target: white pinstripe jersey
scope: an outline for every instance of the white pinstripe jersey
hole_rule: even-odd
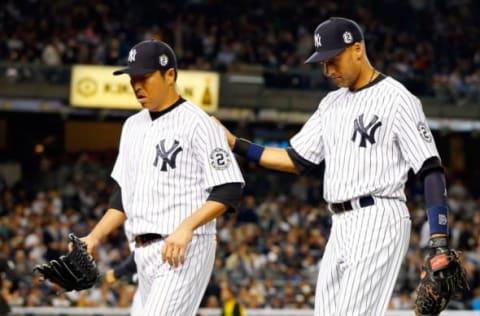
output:
[[[322,99],[316,111],[290,142],[293,149],[305,159],[318,165],[325,158],[324,198],[328,203],[341,202],[369,194],[381,197],[396,198],[405,201],[404,187],[410,169],[417,173],[426,159],[439,155],[432,135],[426,121],[420,101],[395,79],[381,75],[383,78],[357,91],[351,91],[345,87],[331,92]]]
[[[186,100],[152,121],[148,110],[142,110],[127,119],[122,129],[119,152],[111,175],[122,188],[122,201],[129,224],[129,233],[136,235],[148,233],[171,234],[183,220],[204,204],[213,187],[227,183],[244,183],[239,167],[229,147],[223,130],[202,109]],[[212,221],[196,229],[195,234],[212,234],[216,232],[215,221]]]

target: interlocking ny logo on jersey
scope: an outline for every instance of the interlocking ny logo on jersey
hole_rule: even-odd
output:
[[[378,116],[374,115],[371,121],[365,127],[363,119],[364,115],[362,113],[354,122],[354,131],[351,141],[355,142],[357,134],[360,134],[361,139],[360,143],[360,147],[366,147],[366,141],[368,140],[372,146],[375,142],[375,131],[382,125],[381,121],[378,121]]]
[[[156,145],[156,156],[153,164],[156,168],[160,159],[158,158],[162,159],[161,171],[167,171],[167,163],[172,169],[176,169],[176,158],[179,153],[183,150],[182,147],[179,147],[179,141],[175,140],[172,146],[167,150],[165,148],[165,139],[160,141],[160,143]]]

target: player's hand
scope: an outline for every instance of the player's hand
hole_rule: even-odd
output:
[[[99,240],[95,238],[91,235],[88,235],[79,239],[85,243],[87,247],[87,251],[91,256],[95,258],[96,256],[96,249],[99,243]],[[70,242],[68,246],[69,251],[72,251],[73,249],[73,243]]]
[[[185,262],[186,251],[189,244],[192,240],[193,236],[193,230],[185,227],[180,226],[171,234],[165,239],[164,246],[162,250],[162,258],[163,262],[167,261],[172,267],[177,267]]]
[[[218,125],[222,127],[224,131],[227,138],[228,143],[230,148],[233,149],[237,137],[230,132],[216,117],[212,116],[211,117]]]

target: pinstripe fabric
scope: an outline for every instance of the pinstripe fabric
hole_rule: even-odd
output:
[[[411,223],[406,204],[396,199],[375,198],[375,205],[340,214],[334,215],[331,233],[320,268],[316,289],[315,316],[375,316],[384,315],[402,262],[408,248]]]
[[[187,101],[171,111],[152,121],[148,112],[143,110],[127,119],[122,130],[119,153],[111,175],[122,187],[122,200],[129,223],[129,230],[134,235],[149,233],[169,234],[175,230],[184,218],[188,217],[204,203],[212,187],[222,184],[235,182],[244,183],[243,178],[236,161],[228,146],[224,132],[204,111]],[[165,164],[158,153],[163,143],[163,149],[182,148],[175,156],[175,167]],[[196,229],[195,234],[211,234],[216,232],[214,220]],[[179,143],[175,148],[175,140]]]
[[[406,199],[403,191],[409,169],[417,172],[425,160],[438,154],[433,138],[426,140],[425,135],[431,137],[421,105],[419,100],[397,81],[389,76],[374,85],[356,92],[341,88],[328,94],[321,102],[317,110],[298,133],[291,140],[292,147],[304,158],[317,164],[325,159],[326,163],[324,186],[324,199],[329,202],[341,202],[369,194],[391,198]],[[354,131],[360,117],[365,126],[377,118],[381,124],[372,133],[374,144],[367,141],[361,146],[361,134]],[[424,129],[419,130],[419,124],[424,124]]]
[[[144,247],[137,247],[135,251],[135,260],[137,263],[138,272],[142,282],[139,283],[139,289],[143,305],[142,316],[194,316],[199,306],[210,277],[213,267],[216,245],[216,239],[215,235],[195,235],[187,250],[187,254],[185,264],[175,268],[170,267],[167,263],[162,263],[161,254],[161,250],[163,246],[163,241],[159,241],[148,246]]]
[[[134,236],[149,233],[167,235],[175,231],[181,222],[204,204],[213,187],[227,183],[244,183],[239,167],[228,145],[224,131],[202,110],[190,102],[186,101],[153,120],[147,110],[143,110],[128,118],[123,127],[120,142],[119,153],[112,172],[112,176],[122,188],[122,201],[127,218],[125,229],[129,240],[133,240]],[[181,267],[173,268],[167,263],[162,263],[161,255],[164,242],[162,241],[135,248],[135,258],[139,279],[139,290],[142,303],[140,307],[142,316],[186,316],[195,315],[213,269],[216,241],[216,221],[212,220],[194,231],[193,239],[187,248],[186,261]]]
[[[131,306],[130,307],[129,315],[132,316],[141,316],[142,310],[142,305],[140,295],[140,291],[137,285],[137,288],[133,297]],[[129,243],[129,248],[131,252],[135,250],[135,242],[129,228],[129,224],[128,219],[124,224],[124,230],[127,237],[127,239]],[[137,276],[138,278],[138,273]]]
[[[360,196],[373,195],[376,204],[365,208],[358,208],[358,202],[351,203],[358,209],[333,216],[333,226],[320,267],[316,292],[315,316],[369,316],[384,315],[402,261],[407,250],[410,233],[410,219],[405,203],[404,187],[410,169],[417,173],[426,159],[439,156],[433,137],[427,125],[420,101],[395,79],[382,75],[370,85],[357,91],[341,88],[328,94],[320,103],[316,111],[290,142],[294,150],[305,159],[317,165],[325,159],[324,198],[329,203],[357,201]]]

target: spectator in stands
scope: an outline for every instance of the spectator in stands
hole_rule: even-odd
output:
[[[297,69],[306,69],[303,63],[312,40],[308,35],[314,26],[313,17],[318,18],[346,13],[369,29],[376,31],[367,38],[370,48],[369,54],[378,62],[378,68],[386,74],[395,76],[416,94],[429,96],[433,93],[438,96],[440,101],[456,104],[478,100],[479,83],[478,78],[480,51],[477,44],[480,30],[469,26],[475,24],[480,11],[479,1],[438,1],[419,7],[416,1],[391,0],[388,8],[381,3],[361,2],[345,7],[333,0],[323,1],[321,7],[313,6],[308,2],[303,5],[288,1],[274,6],[267,2],[261,2],[251,6],[242,2],[225,4],[217,2],[153,3],[147,11],[140,8],[125,10],[119,8],[131,7],[128,0],[75,1],[71,0],[62,1],[56,0],[47,2],[39,1],[23,3],[19,1],[7,1],[0,29],[3,39],[0,43],[0,61],[12,63],[39,63],[47,65],[98,64],[114,65],[124,63],[119,56],[125,56],[127,48],[134,42],[153,37],[174,43],[182,69],[211,69],[222,71],[237,69],[240,64],[264,66],[265,74],[273,84],[293,86],[304,89],[309,88],[327,87],[329,82],[305,79]],[[14,81],[33,77],[24,67],[16,64],[7,68],[8,77]],[[160,11],[170,13],[159,23],[150,13]],[[223,13],[212,23],[209,17],[213,7]],[[49,72],[47,77],[54,81],[62,77]],[[397,18],[401,16],[410,16],[408,21]],[[470,61],[458,71],[459,64],[465,64],[464,60]],[[42,19],[37,19],[36,12],[42,12]],[[303,21],[296,27],[294,21]]]
[[[246,316],[245,309],[245,307],[236,300],[234,290],[227,286],[223,286],[221,290],[222,308],[222,316]]]
[[[0,315],[6,315],[10,313],[11,309],[7,301],[4,297],[4,292],[8,293],[12,290],[9,281],[3,279],[2,275],[11,270],[9,266],[8,260],[5,258],[0,256]]]

